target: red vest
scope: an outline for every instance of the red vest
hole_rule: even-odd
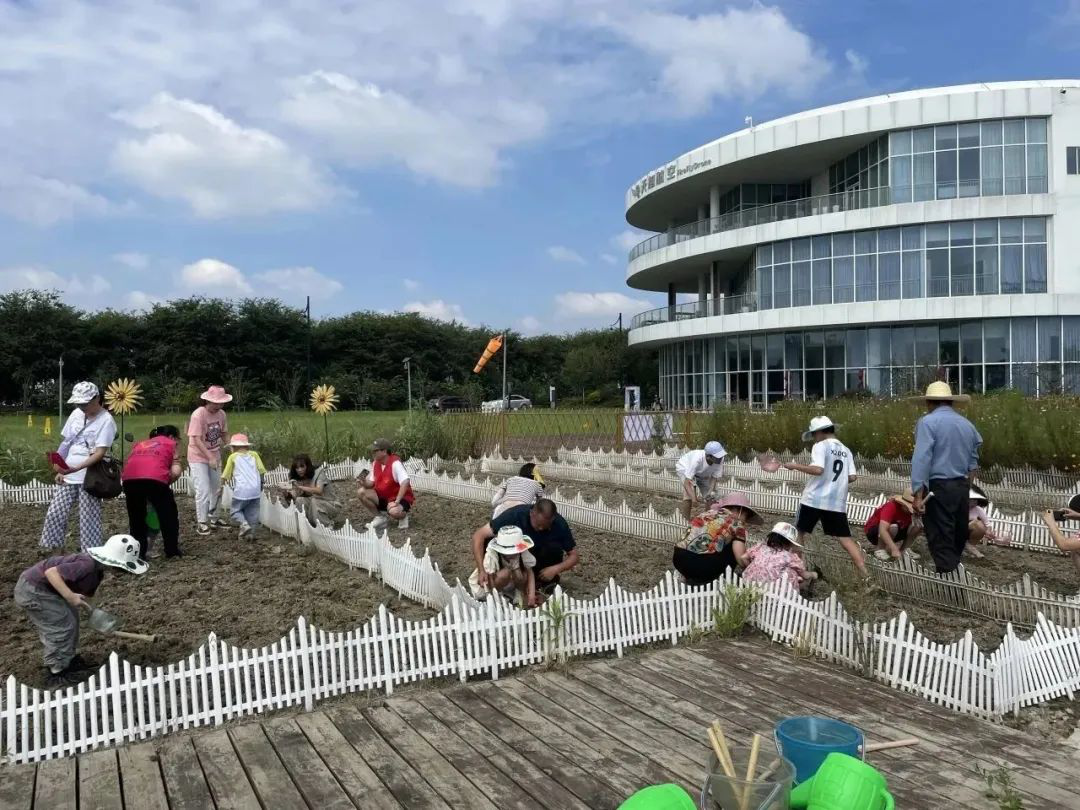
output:
[[[395,462],[400,461],[399,457],[389,453],[384,463],[374,462],[372,473],[375,492],[382,499],[389,501],[396,499],[401,485],[394,480],[392,468]],[[414,496],[410,486],[407,490],[402,500],[411,504],[414,500]]]

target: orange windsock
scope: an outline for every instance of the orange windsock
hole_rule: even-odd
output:
[[[503,339],[501,335],[496,335],[490,339],[482,355],[474,368],[474,373],[480,373],[481,371],[488,362],[499,350],[502,347]]]

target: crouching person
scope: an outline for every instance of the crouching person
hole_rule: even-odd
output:
[[[780,580],[785,580],[795,588],[802,588],[818,577],[816,572],[807,570],[802,554],[803,547],[798,541],[798,530],[788,522],[778,522],[773,527],[764,542],[749,549],[747,553],[748,564],[742,575],[744,581],[768,584]]]
[[[536,605],[536,587],[534,570],[536,566],[536,559],[530,551],[534,544],[531,538],[527,536],[517,526],[503,526],[493,539],[487,542],[482,565],[475,569],[469,578],[469,587],[474,597],[479,600],[485,600],[490,592],[499,593],[519,607],[531,607]]]
[[[149,565],[140,559],[140,544],[131,535],[113,535],[101,546],[89,549],[86,553],[52,557],[35,564],[21,574],[14,591],[14,600],[25,612],[37,631],[44,648],[44,662],[47,669],[47,685],[52,688],[71,684],[79,679],[77,674],[87,666],[77,654],[80,621],[79,606],[91,606],[87,599],[95,594],[105,575],[106,567],[115,567],[137,575],[145,573]]]

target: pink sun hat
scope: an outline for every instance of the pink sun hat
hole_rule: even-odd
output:
[[[223,387],[219,385],[212,385],[200,395],[200,399],[209,402],[219,404],[226,404],[232,401],[233,397],[227,393]]]
[[[720,509],[735,508],[742,508],[749,511],[752,515],[753,522],[760,522],[762,519],[759,513],[751,506],[749,501],[745,494],[740,492],[734,492],[721,499],[716,505]]]

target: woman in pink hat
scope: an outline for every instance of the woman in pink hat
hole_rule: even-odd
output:
[[[673,565],[688,585],[703,585],[718,579],[728,569],[743,566],[747,563],[747,525],[760,522],[761,518],[742,493],[732,493],[703,513],[691,519],[686,535],[673,549]]]
[[[197,533],[201,535],[209,534],[211,526],[228,527],[228,523],[217,516],[221,478],[222,448],[227,431],[227,418],[223,407],[233,399],[221,385],[211,385],[200,397],[203,402],[192,414],[187,427],[188,444],[187,457],[195,489]]]

